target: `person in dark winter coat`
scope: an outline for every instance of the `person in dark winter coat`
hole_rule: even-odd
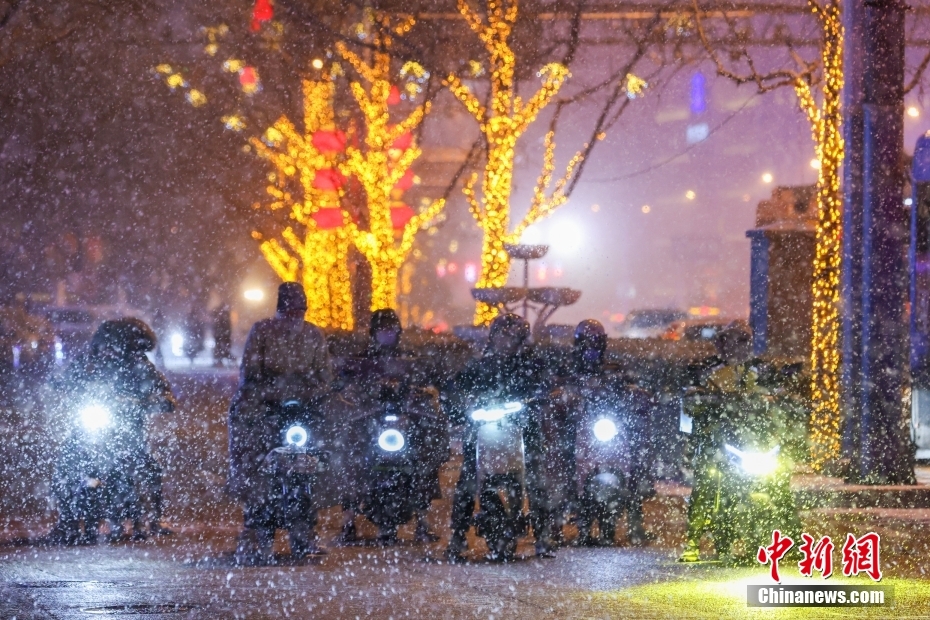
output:
[[[204,349],[205,340],[204,336],[205,326],[199,310],[196,306],[191,308],[190,313],[184,318],[183,332],[184,330],[182,349],[184,354],[189,360],[192,366],[197,355]]]
[[[214,365],[220,367],[232,360],[232,332],[231,313],[229,307],[225,304],[213,310],[212,332],[213,330],[214,346],[213,351]]]
[[[516,314],[503,314],[494,319],[490,327],[489,340],[482,357],[472,360],[443,390],[442,399],[451,424],[463,426],[463,462],[454,495],[452,510],[452,537],[446,552],[446,559],[452,562],[463,562],[467,547],[466,533],[471,525],[477,488],[477,437],[475,429],[466,417],[471,406],[483,397],[492,396],[527,402],[541,395],[544,385],[544,361],[525,345],[530,333],[529,324]],[[544,455],[538,413],[531,410],[524,433],[526,468],[526,482],[538,557],[553,557],[546,488],[543,483]]]
[[[108,498],[105,516],[110,522],[112,539],[123,538],[123,521],[132,520],[134,540],[144,539],[146,534],[139,496],[147,496],[150,507],[148,534],[171,534],[162,524],[162,469],[147,448],[145,424],[151,414],[174,411],[176,403],[167,380],[144,355],[156,347],[156,336],[145,323],[133,317],[103,322],[93,336],[88,350],[71,364],[59,384],[64,403],[82,403],[105,394],[105,404],[114,410],[114,432],[106,437],[111,441],[100,447],[113,467],[107,468],[108,478],[103,481]],[[80,466],[89,456],[73,430],[62,452],[62,458],[57,465],[53,488],[59,507],[59,519],[51,538],[64,543],[80,542],[80,520],[85,519],[84,540],[96,539],[96,523],[91,523],[79,508],[79,490],[85,482]]]
[[[417,416],[417,436],[427,445],[421,446],[423,459],[414,478],[414,490],[417,504],[415,538],[416,542],[435,542],[439,537],[429,530],[426,516],[432,501],[441,498],[439,483],[439,470],[449,455],[448,426],[438,409],[437,387],[440,382],[438,370],[417,354],[402,347],[401,342],[403,330],[399,317],[393,309],[379,309],[372,314],[368,346],[361,356],[348,359],[338,378],[339,383],[345,386],[343,393],[364,406],[376,406],[372,397],[387,389],[396,393],[409,409],[423,413]],[[357,500],[350,500],[344,503],[343,526],[339,541],[352,544],[358,540],[354,521],[358,511]]]
[[[755,550],[776,530],[797,541],[801,536],[801,522],[790,484],[793,459],[806,456],[807,418],[806,399],[792,385],[799,377],[788,367],[779,369],[752,356],[751,334],[740,324],[731,324],[716,335],[717,356],[711,362],[715,365],[705,369],[697,385],[688,388],[682,398],[682,414],[690,420],[689,439],[694,480],[688,506],[688,524],[686,546],[678,561],[696,562],[701,560],[700,545],[705,534],[712,535],[715,553],[730,562],[755,562]],[[748,478],[734,473],[733,456],[727,448],[768,452],[773,446],[777,455],[773,470],[753,480],[748,502],[741,490]],[[765,501],[752,501],[753,494]]]
[[[646,536],[643,526],[643,501],[654,494],[655,470],[655,453],[652,434],[652,415],[655,405],[650,394],[634,384],[615,366],[604,361],[608,335],[597,320],[584,320],[577,326],[574,335],[571,362],[554,378],[555,388],[551,396],[555,411],[564,410],[564,416],[555,416],[556,428],[549,443],[553,450],[548,460],[558,479],[552,483],[563,504],[558,508],[565,512],[567,504],[575,507],[580,543],[584,545],[612,544],[616,518],[622,511],[627,513],[629,542],[636,547],[645,544]],[[591,477],[600,473],[619,474],[621,487],[617,502],[600,500],[592,490]],[[593,426],[603,414],[613,415],[609,428],[613,432],[596,439]],[[615,434],[623,438],[614,453],[609,442]],[[595,538],[592,533],[594,521],[598,522],[599,537]]]
[[[274,531],[268,539],[267,508],[267,482],[261,466],[267,453],[279,444],[279,425],[269,414],[269,409],[288,399],[294,399],[309,403],[317,402],[327,391],[332,380],[332,367],[324,335],[319,328],[304,320],[307,304],[305,293],[298,283],[284,283],[279,287],[276,316],[255,323],[248,335],[241,364],[239,388],[229,408],[229,446],[230,464],[228,491],[232,497],[242,503],[244,511],[244,531],[240,538],[237,556],[242,561],[250,562],[265,558],[270,554]],[[312,535],[314,517],[309,515],[308,527]],[[314,553],[320,551],[310,539]]]

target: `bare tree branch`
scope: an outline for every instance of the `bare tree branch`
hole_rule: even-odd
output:
[[[12,0],[7,8],[7,9],[0,19],[0,28],[5,27],[10,21],[20,8],[22,4],[22,0]]]

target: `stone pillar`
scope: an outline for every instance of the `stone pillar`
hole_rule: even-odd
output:
[[[863,81],[864,77],[863,65],[865,0],[844,0],[842,4],[844,35],[842,129],[844,138],[842,244],[840,308],[841,326],[841,403],[843,414],[842,455],[844,460],[855,464],[859,459],[861,407],[861,377],[862,229]]]
[[[753,335],[754,354],[807,361],[810,356],[812,325],[812,267],[815,250],[815,195],[812,187],[776,188],[771,200],[761,202],[757,210],[757,227],[747,232],[751,242],[750,325]]]
[[[862,316],[861,325],[861,411],[859,481],[872,484],[913,483],[913,456],[903,422],[903,396],[908,383],[907,352],[907,329],[904,314],[908,288],[905,255],[907,232],[906,211],[902,208],[903,176],[899,165],[903,144],[904,17],[905,5],[899,0],[870,0],[866,3],[863,102]]]

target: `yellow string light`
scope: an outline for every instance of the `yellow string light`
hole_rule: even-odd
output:
[[[488,144],[480,197],[476,194],[477,175],[473,175],[465,184],[463,190],[471,213],[483,231],[480,278],[476,284],[477,288],[493,288],[505,285],[509,274],[510,258],[504,248],[504,244],[518,242],[521,234],[528,226],[549,214],[567,200],[564,191],[572,173],[583,158],[577,153],[568,164],[565,174],[557,183],[551,196],[546,195],[552,180],[555,143],[552,133],[547,134],[543,170],[537,182],[528,214],[514,231],[510,232],[510,209],[516,141],[558,92],[569,75],[567,68],[557,63],[549,63],[536,74],[543,80],[540,89],[525,102],[517,95],[514,83],[516,57],[508,41],[518,14],[517,0],[488,0],[486,21],[464,0],[458,0],[458,10],[484,45],[489,56],[490,110],[486,108],[471,91],[455,74],[445,80],[452,93],[477,120]],[[475,317],[475,324],[487,324],[498,313],[495,307],[478,302]]]
[[[261,238],[260,249],[266,261],[283,281],[300,281],[308,297],[307,320],[320,326],[353,329],[351,282],[347,259],[351,242],[345,215],[342,225],[333,229],[320,229],[312,216],[322,208],[341,208],[341,192],[319,190],[314,184],[317,171],[334,168],[337,164],[335,153],[321,153],[313,144],[312,135],[322,129],[333,129],[334,118],[332,103],[336,86],[330,81],[303,81],[304,129],[301,133],[285,115],[281,117],[259,137],[249,141],[258,154],[272,163],[276,171],[266,191],[273,200],[266,206],[271,210],[290,209],[289,218],[296,224],[283,229],[281,240]],[[285,189],[290,179],[297,179],[303,198],[298,199]]]
[[[843,31],[839,4],[834,1],[822,5],[812,4],[812,10],[821,28],[823,76],[821,87],[822,101],[819,107],[815,101],[809,82],[802,79],[796,80],[795,87],[801,109],[806,113],[811,124],[817,159],[820,163],[817,186],[819,213],[816,231],[816,246],[813,270],[813,295],[811,377],[812,413],[810,423],[810,448],[812,464],[818,471],[826,464],[837,459],[840,453],[841,412],[839,386],[839,317],[841,237],[841,215],[842,201],[839,170],[843,160],[844,146],[840,127],[842,118],[841,113]]]
[[[186,99],[192,106],[197,107],[201,107],[207,103],[207,99],[205,95],[200,91],[196,89],[190,89],[186,95]]]
[[[206,27],[201,29],[208,39],[208,43],[204,48],[204,52],[209,56],[215,56],[219,49],[218,40],[226,35],[229,31],[228,26],[224,24],[220,24],[219,26],[213,27]]]
[[[330,81],[317,82],[303,81],[304,129],[302,134],[287,117],[283,116],[264,132],[261,139],[253,138],[249,143],[256,153],[273,164],[276,171],[268,175],[269,183],[265,190],[271,199],[264,207],[272,211],[289,210],[289,219],[295,224],[284,229],[280,239],[266,239],[259,232],[253,232],[263,256],[278,276],[285,281],[300,281],[308,296],[307,320],[321,326],[348,329],[353,327],[351,282],[347,259],[351,240],[345,215],[342,225],[332,229],[320,229],[312,216],[322,208],[341,208],[341,192],[320,190],[314,186],[317,171],[337,168],[336,153],[321,153],[312,143],[312,135],[321,129],[334,129],[333,99],[336,86]],[[205,105],[208,98],[200,91],[189,87],[188,82],[168,64],[159,64],[154,69],[171,89],[187,89],[186,98],[194,107]],[[221,121],[229,130],[242,131],[246,123],[239,115],[221,116]],[[229,59],[223,64],[227,72],[239,72],[246,66],[241,60]],[[296,196],[288,190],[292,179],[299,181],[300,195]],[[216,37],[225,34],[222,28],[207,31],[213,43]],[[302,231],[299,235],[294,226]]]
[[[643,94],[644,90],[648,87],[648,83],[646,81],[631,73],[628,73],[625,78],[626,82],[625,90],[629,99],[634,99]]]
[[[226,115],[221,118],[221,121],[227,129],[238,132],[243,130],[247,126],[243,118],[237,115]]]
[[[417,107],[400,122],[391,124],[388,100],[391,95],[391,55],[384,50],[390,50],[390,36],[377,34],[373,37],[376,50],[371,56],[371,61],[366,61],[339,42],[336,47],[341,58],[353,67],[362,80],[350,82],[350,88],[364,121],[364,146],[349,146],[343,169],[347,176],[353,175],[365,190],[369,229],[361,230],[351,221],[347,227],[350,238],[369,263],[372,273],[372,310],[396,307],[399,272],[411,249],[417,232],[430,224],[444,208],[444,199],[435,200],[408,221],[399,233],[395,234],[391,214],[392,192],[422,151],[414,142],[403,151],[393,148],[396,141],[415,129],[430,110],[429,102]],[[406,33],[412,26],[411,18],[405,18],[403,22],[389,29],[400,34]],[[419,66],[407,62],[404,69],[414,73]],[[390,19],[385,17],[381,20],[383,26],[390,27]]]

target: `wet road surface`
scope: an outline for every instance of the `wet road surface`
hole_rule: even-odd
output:
[[[155,418],[151,431],[152,446],[165,468],[166,521],[178,534],[146,542],[59,549],[28,543],[46,532],[54,515],[45,498],[54,453],[53,430],[44,425],[40,397],[28,398],[13,407],[0,407],[6,450],[0,450],[0,583],[0,619],[163,618],[227,619],[332,618],[689,618],[756,617],[745,607],[745,590],[731,586],[747,575],[712,563],[687,567],[673,562],[683,543],[685,513],[682,495],[667,494],[647,502],[646,526],[656,538],[647,549],[620,547],[596,549],[564,548],[554,560],[527,558],[505,565],[481,562],[482,542],[471,538],[474,563],[456,567],[437,561],[448,536],[449,508],[458,462],[449,462],[442,474],[443,498],[433,503],[429,522],[445,540],[428,546],[409,543],[413,529],[408,525],[400,533],[407,540],[394,548],[338,547],[331,543],[339,528],[339,509],[321,512],[320,533],[331,554],[320,559],[291,564],[283,554],[276,566],[237,568],[230,559],[242,516],[222,491],[226,473],[226,408],[236,386],[234,372],[173,374],[171,378],[180,402],[179,412]],[[805,530],[837,537],[850,528],[881,530],[886,573],[912,579],[900,582],[903,603],[892,613],[886,610],[872,617],[930,617],[930,598],[922,558],[930,557],[930,519],[901,521],[901,516],[865,512],[854,514],[805,514]],[[845,617],[844,610],[763,612],[764,617]],[[360,519],[360,533],[373,538],[375,529]],[[763,582],[768,571],[758,566],[748,574]],[[520,550],[525,556],[531,554],[532,546],[525,541]],[[278,553],[286,552],[284,541],[279,540]]]

